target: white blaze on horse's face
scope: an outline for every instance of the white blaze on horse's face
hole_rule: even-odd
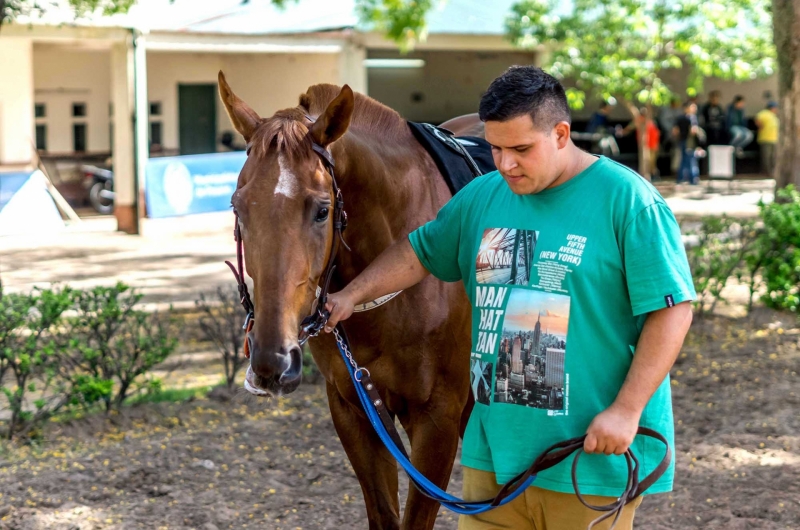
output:
[[[292,198],[299,192],[299,183],[297,177],[291,170],[286,162],[285,155],[281,153],[278,157],[278,162],[280,170],[278,181],[274,191],[274,195],[282,195],[288,198]]]

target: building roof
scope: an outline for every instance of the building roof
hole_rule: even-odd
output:
[[[67,0],[55,0],[45,13],[21,17],[18,22],[26,24],[67,25],[113,27],[134,27],[148,30],[170,32],[240,35],[298,34],[350,29],[369,31],[370,27],[359,24],[354,0],[287,0],[284,8],[278,8],[269,0],[252,0],[243,4],[241,0],[140,0],[127,14],[110,16],[92,15],[75,19]],[[430,34],[455,34],[500,35],[505,33],[504,22],[515,0],[441,0],[429,15],[428,28]]]

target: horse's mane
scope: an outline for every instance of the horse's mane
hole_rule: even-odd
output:
[[[300,98],[298,107],[278,111],[272,117],[265,120],[259,125],[252,138],[253,147],[265,153],[273,143],[281,152],[286,152],[293,158],[306,158],[312,153],[310,138],[307,136],[308,130],[302,121],[306,115],[317,116],[323,113],[331,102],[339,95],[341,87],[330,84],[318,84],[310,87]],[[405,122],[399,113],[369,97],[355,92],[354,112],[351,121],[350,128],[394,141],[409,132]]]
[[[351,123],[351,128],[385,137],[395,138],[405,132],[408,133],[408,127],[398,112],[361,93],[354,93],[355,98],[354,111]],[[306,93],[301,95],[299,105],[310,114],[315,116],[323,113],[327,107],[340,93],[341,87],[330,84],[318,84],[309,87]]]

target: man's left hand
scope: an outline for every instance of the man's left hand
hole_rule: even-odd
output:
[[[615,454],[620,455],[624,453],[633,441],[638,429],[640,414],[627,411],[613,405],[594,418],[587,430],[587,434],[584,444],[584,452],[589,453],[603,453],[607,455]]]

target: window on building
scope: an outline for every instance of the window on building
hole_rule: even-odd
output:
[[[162,149],[163,145],[162,134],[163,129],[162,126],[162,122],[150,122],[150,148],[153,149],[158,150]]]
[[[38,103],[36,104],[35,105],[35,118],[42,118],[46,117],[46,105],[42,103]]]
[[[86,124],[81,123],[73,124],[73,152],[85,152],[87,149],[87,128]]]
[[[72,117],[85,117],[87,114],[86,103],[72,103]]]
[[[162,106],[161,102],[150,102],[150,111],[149,111],[151,116],[161,116],[162,114]]]
[[[47,126],[43,124],[37,124],[35,128],[36,138],[36,146],[38,150],[43,151],[47,151]]]

